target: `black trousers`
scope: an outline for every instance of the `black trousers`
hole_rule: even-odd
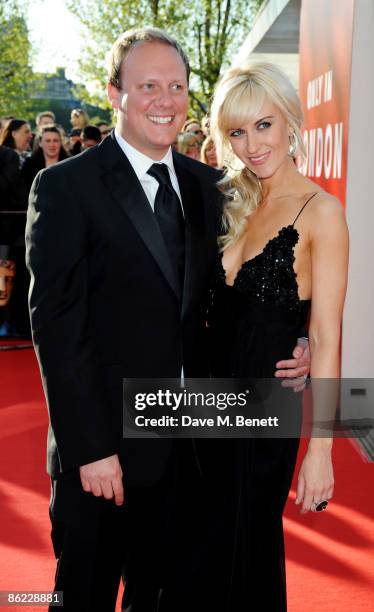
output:
[[[50,512],[52,527],[51,537],[57,562],[54,590],[63,592],[63,610],[80,612],[94,610],[113,611],[115,607],[123,560],[123,551],[121,545],[117,545],[123,540],[124,508],[117,508],[113,502],[84,492],[77,472],[70,472],[52,480],[52,490]]]
[[[127,612],[177,612],[219,610],[222,603],[220,588],[224,585],[217,575],[218,559],[211,560],[211,547],[217,532],[205,484],[196,463],[191,440],[177,440],[175,444],[169,463],[162,480],[153,486],[126,488],[126,470],[124,466],[125,484],[125,504],[117,508],[113,501],[95,497],[83,491],[78,472],[65,473],[52,480],[52,492],[50,512],[52,524],[52,540],[57,561],[55,589],[63,592],[64,612],[114,612],[121,574],[126,582],[123,609]]]

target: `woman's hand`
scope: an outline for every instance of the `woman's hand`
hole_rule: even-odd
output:
[[[305,513],[312,509],[322,501],[331,499],[333,494],[334,480],[331,453],[331,446],[326,439],[312,439],[301,466],[298,478],[298,484],[295,504],[302,504],[300,513]]]

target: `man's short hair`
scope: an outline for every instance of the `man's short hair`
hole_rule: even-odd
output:
[[[128,54],[131,48],[138,44],[146,42],[151,43],[161,43],[173,47],[179,54],[186,68],[187,81],[189,80],[190,72],[190,66],[188,58],[178,41],[159,28],[147,27],[143,28],[135,28],[127,31],[120,35],[113,45],[109,55],[109,69],[108,82],[118,89],[122,88],[121,87],[120,79],[122,62]]]
[[[36,125],[38,125],[41,119],[45,117],[47,117],[51,119],[51,123],[54,123],[56,118],[55,119],[55,114],[51,111],[42,111],[44,112],[40,112],[36,117]]]
[[[92,140],[98,143],[101,142],[101,134],[100,129],[93,125],[87,125],[82,131],[82,137],[83,141],[88,140]]]
[[[82,133],[82,130],[79,128],[74,128],[70,130],[68,134],[69,137],[79,136],[80,137]]]
[[[43,127],[41,131],[41,137],[46,133],[50,132],[55,133],[57,133],[60,137],[61,139],[61,133],[57,126],[50,124],[52,125],[48,125],[44,126]]]

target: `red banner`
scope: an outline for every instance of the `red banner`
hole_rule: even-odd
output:
[[[307,152],[307,159],[302,168],[302,172],[340,200],[344,205],[346,193],[348,137],[351,67],[354,8],[354,0],[303,0],[302,4],[300,26],[300,91],[304,115],[304,141]]]

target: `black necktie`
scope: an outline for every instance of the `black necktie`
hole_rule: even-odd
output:
[[[146,173],[156,179],[159,185],[156,195],[154,206],[154,212],[162,234],[181,292],[183,289],[185,254],[185,244],[184,221],[181,205],[179,198],[172,186],[169,173],[168,168],[165,164],[158,164],[154,163]]]

